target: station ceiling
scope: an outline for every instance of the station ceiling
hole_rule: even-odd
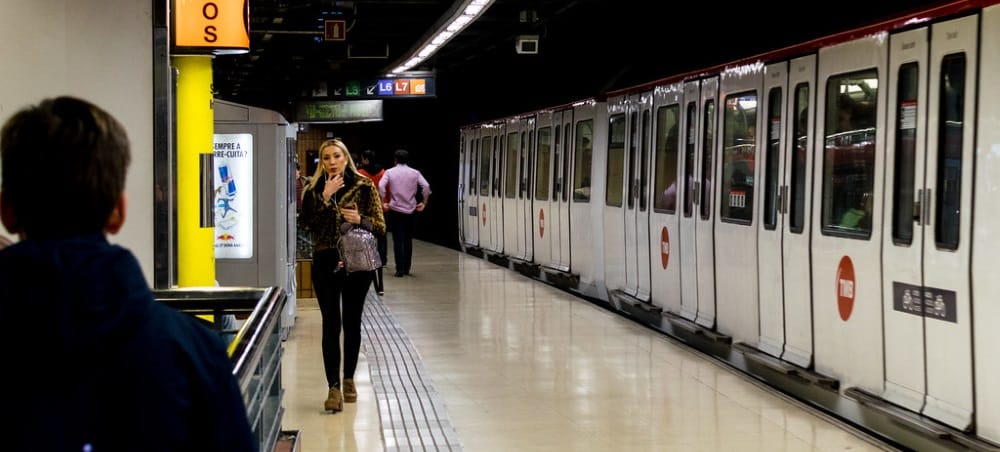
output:
[[[473,96],[496,105],[497,110],[485,114],[504,114],[582,99],[610,90],[779,48],[934,3],[927,0],[843,0],[782,10],[783,6],[749,2],[734,4],[714,2],[663,2],[639,0],[495,0],[479,20],[464,29],[418,69],[433,71],[438,97],[465,101]],[[250,0],[250,53],[217,57],[214,63],[214,87],[217,98],[273,109],[287,114],[303,99],[316,99],[351,81],[373,81],[388,73],[460,0]],[[345,20],[346,32],[344,41],[324,41],[324,21]],[[520,54],[515,51],[515,39],[523,34],[539,36],[538,54]]]

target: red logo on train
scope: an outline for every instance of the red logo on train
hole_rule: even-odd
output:
[[[661,242],[660,246],[661,256],[661,264],[663,269],[666,269],[668,265],[670,251],[669,236],[668,229],[664,226],[661,230]]]
[[[544,225],[545,227],[544,218],[544,209],[540,209],[539,212],[539,229],[540,237],[544,237]]]
[[[486,205],[487,204],[483,203],[482,208],[482,219],[483,225],[485,225],[487,221],[486,214]]]
[[[839,314],[842,320],[846,321],[850,318],[853,308],[855,297],[855,274],[852,261],[848,256],[843,256],[838,266],[836,281],[837,291],[837,298]]]

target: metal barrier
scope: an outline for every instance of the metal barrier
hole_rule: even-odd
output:
[[[226,341],[234,364],[233,373],[237,380],[243,396],[248,418],[260,445],[259,451],[273,451],[281,433],[281,423],[284,410],[281,403],[284,392],[281,381],[281,363],[283,348],[281,341],[280,320],[286,298],[284,290],[278,287],[258,288],[244,287],[153,290],[156,300],[181,311],[195,316],[209,323]]]

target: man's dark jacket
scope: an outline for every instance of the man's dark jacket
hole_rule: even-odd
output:
[[[232,375],[232,363],[218,334],[198,323],[197,319],[155,301],[132,252],[108,243],[101,233],[91,236],[54,240],[25,240],[0,251],[0,311],[2,342],[7,349],[5,410],[9,420],[3,423],[5,449],[59,451],[171,451],[176,450],[253,451],[257,449],[238,385]]]

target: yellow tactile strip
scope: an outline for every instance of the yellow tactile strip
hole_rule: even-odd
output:
[[[373,292],[369,292],[362,321],[362,338],[369,367],[370,377],[379,406],[379,414],[386,451],[462,451],[462,447],[448,418],[446,410],[419,356],[408,337],[391,312]]]

